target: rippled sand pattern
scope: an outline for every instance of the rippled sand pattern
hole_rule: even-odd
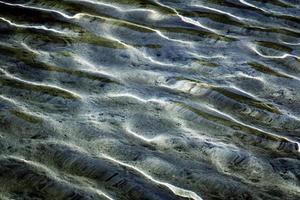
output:
[[[0,200],[11,200],[188,200],[300,200],[300,158],[299,153],[300,131],[300,0],[294,0],[4,0],[0,0]]]

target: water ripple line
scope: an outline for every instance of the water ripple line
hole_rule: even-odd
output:
[[[204,200],[199,196],[195,193],[195,192],[178,187],[166,182],[164,182],[157,180],[142,170],[136,167],[118,160],[108,155],[104,154],[102,154],[101,157],[103,157],[114,162],[119,164],[125,167],[127,167],[143,175],[143,176],[157,184],[164,186],[165,186],[171,190],[174,194],[182,197],[191,198],[194,200]]]

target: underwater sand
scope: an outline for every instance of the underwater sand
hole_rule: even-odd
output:
[[[299,153],[300,131],[300,0],[295,0],[4,0],[0,0],[0,200],[181,200],[300,200],[300,158]]]

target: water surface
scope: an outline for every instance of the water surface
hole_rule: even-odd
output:
[[[64,0],[0,0],[0,199],[7,200],[99,200],[188,200],[251,200],[300,200],[300,162],[299,157],[300,123],[300,0]]]

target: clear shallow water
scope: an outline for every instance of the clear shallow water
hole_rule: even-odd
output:
[[[299,145],[300,137],[300,0],[224,0],[60,0],[0,1],[0,72],[0,199],[55,199],[59,200],[100,199],[157,200],[198,199],[300,199],[299,181],[300,177]]]

